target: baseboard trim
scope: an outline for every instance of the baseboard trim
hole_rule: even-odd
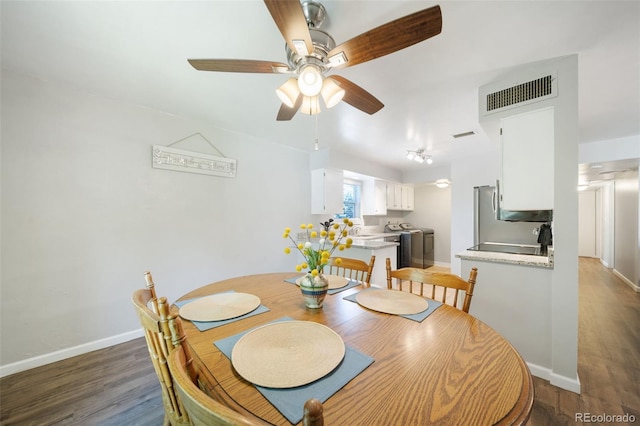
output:
[[[577,394],[580,394],[581,390],[581,384],[578,377],[574,379],[564,376],[553,373],[551,373],[550,382],[553,386],[559,387],[563,389],[568,390]]]
[[[600,262],[605,268],[610,269],[610,266],[609,265],[604,259],[600,258]]]
[[[574,379],[554,373],[548,368],[527,362],[530,371],[533,376],[549,381],[551,385],[579,394],[580,394],[581,388],[579,378]]]
[[[613,270],[612,268],[613,273],[636,292],[640,292],[640,286],[639,286],[635,284],[630,280],[619,272],[614,268]]]
[[[142,329],[139,329],[102,339],[76,346],[68,348],[5,365],[0,366],[0,377],[3,377],[66,359],[79,355],[129,341],[144,336]]]

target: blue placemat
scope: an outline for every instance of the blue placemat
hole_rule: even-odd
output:
[[[360,352],[346,345],[345,356],[341,363],[328,375],[309,384],[293,388],[277,389],[255,386],[257,390],[293,424],[297,424],[303,419],[304,403],[311,398],[317,398],[323,403],[335,393],[374,362],[373,358]],[[215,346],[230,359],[233,348],[237,341],[251,329],[236,335],[214,342]],[[293,320],[289,316],[271,322]]]
[[[335,289],[329,289],[327,293],[328,294],[335,294],[346,290],[357,286],[361,284],[360,282],[356,280],[350,279],[349,283],[343,287],[342,287]],[[300,277],[293,277],[295,278],[291,278],[284,280],[287,282],[296,285],[296,280]]]
[[[257,308],[250,312],[241,316],[225,320],[204,322],[200,321],[191,321],[200,331],[204,331],[221,326],[243,319],[249,317],[263,313],[269,311],[269,308],[261,304]],[[175,306],[181,307],[187,303],[191,302],[199,298],[194,298],[186,300],[175,302]],[[229,290],[221,293],[233,292],[235,290]]]
[[[428,308],[424,311],[415,314],[403,315],[398,315],[418,322],[421,322],[438,308],[442,305],[442,302],[434,300],[427,298],[428,302]],[[356,297],[358,293],[353,294],[342,298],[352,302],[357,303]]]

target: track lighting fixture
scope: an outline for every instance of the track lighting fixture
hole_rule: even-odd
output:
[[[419,163],[427,162],[427,164],[432,164],[433,161],[431,156],[426,154],[424,149],[419,149],[416,151],[407,150],[407,156],[406,154],[407,159],[412,160],[414,160]]]

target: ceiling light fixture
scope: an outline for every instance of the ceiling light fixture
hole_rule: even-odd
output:
[[[341,101],[345,94],[345,90],[340,87],[331,77],[326,77],[323,82],[321,92],[323,99],[327,108],[331,108],[337,104]]]
[[[427,162],[427,164],[432,164],[433,161],[431,156],[426,154],[424,149],[419,149],[416,151],[407,150],[407,156],[406,154],[407,159],[412,160],[414,160],[419,163]]]
[[[334,79],[328,77],[323,80],[321,75],[319,75],[320,89],[315,95],[306,95],[305,92],[312,93],[316,90],[310,91],[306,86],[303,92],[302,87],[306,85],[300,82],[304,77],[301,75],[298,79],[294,78],[290,78],[282,85],[275,90],[278,97],[284,104],[290,108],[294,108],[299,96],[303,96],[301,108],[301,112],[310,115],[316,114],[320,112],[319,95],[321,94],[327,108],[331,108],[336,105],[343,99],[345,92]],[[310,80],[315,79],[315,75],[307,79]],[[310,77],[308,73],[304,78]]]
[[[283,85],[276,89],[276,93],[280,100],[286,105],[290,108],[293,108],[297,99],[300,94],[297,81],[295,78],[289,78]]]
[[[310,96],[317,96],[320,92],[323,86],[323,77],[320,71],[316,65],[312,64],[308,64],[302,67],[298,79],[298,86],[303,95]]]
[[[435,186],[439,188],[446,188],[450,185],[450,181],[447,179],[439,179],[435,181]]]
[[[318,96],[303,96],[302,105],[301,103],[300,112],[309,115],[313,115],[317,114],[321,111],[320,104]]]

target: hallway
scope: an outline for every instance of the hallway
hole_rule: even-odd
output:
[[[548,382],[534,377],[536,396],[529,426],[576,424],[576,413],[589,413],[593,415],[634,415],[636,423],[640,424],[640,293],[635,292],[594,258],[579,258],[579,294],[578,371],[581,387],[580,395],[551,386]]]

